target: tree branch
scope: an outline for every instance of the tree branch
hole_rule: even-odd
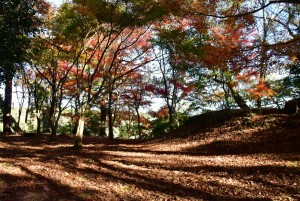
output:
[[[243,13],[231,15],[218,15],[206,13],[197,12],[193,12],[185,11],[187,13],[194,15],[198,15],[217,18],[223,19],[226,18],[237,18],[245,16],[251,14],[253,14],[266,8],[272,4],[279,3],[287,3],[296,4],[300,4],[300,1],[298,0],[272,0],[274,1],[269,1],[269,3],[265,5],[251,11]]]

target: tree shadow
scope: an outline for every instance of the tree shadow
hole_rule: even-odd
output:
[[[151,194],[153,199],[156,195],[168,195],[169,197],[196,200],[258,200],[261,198],[253,193],[250,198],[245,195],[230,195],[234,188],[242,191],[242,186],[225,186],[217,180],[205,181],[201,181],[201,185],[207,187],[207,189],[199,187],[191,186],[173,181],[176,177],[175,171],[196,175],[199,174],[210,175],[212,174],[223,175],[225,172],[228,178],[235,177],[239,175],[237,179],[244,179],[249,176],[254,177],[253,181],[270,189],[280,189],[279,192],[297,194],[297,188],[289,186],[273,183],[263,177],[270,174],[276,178],[283,176],[291,180],[299,177],[300,173],[298,167],[267,166],[239,167],[214,166],[210,165],[192,166],[188,164],[183,164],[178,161],[163,165],[155,161],[156,156],[170,157],[172,155],[180,157],[183,155],[192,156],[211,156],[238,155],[264,153],[274,153],[279,154],[284,153],[285,156],[294,155],[299,153],[299,147],[293,146],[299,143],[299,136],[295,134],[291,133],[285,136],[277,135],[278,139],[257,133],[254,137],[259,137],[258,143],[248,142],[218,141],[178,152],[162,151],[154,151],[149,149],[141,150],[138,148],[144,143],[136,144],[129,142],[119,141],[116,143],[96,143],[91,140],[82,150],[76,150],[72,148],[72,138],[62,139],[52,146],[46,143],[43,139],[35,141],[31,139],[24,140],[25,147],[18,147],[19,143],[23,142],[24,138],[16,137],[16,140],[10,138],[7,143],[14,146],[0,147],[1,159],[9,159],[8,161],[16,160],[20,168],[29,175],[33,175],[35,184],[32,188],[43,191],[43,184],[47,184],[57,196],[69,197],[75,200],[84,200],[82,197],[78,196],[70,186],[64,185],[48,177],[29,169],[21,163],[25,160],[30,159],[39,162],[39,164],[55,164],[63,168],[65,172],[80,174],[90,180],[100,177],[107,181],[111,181],[129,186],[136,186]],[[17,189],[26,190],[21,185],[22,182],[28,180],[28,177],[9,175],[3,175],[5,179],[1,179],[6,183],[11,179],[16,179],[20,185],[13,187],[7,187],[4,195],[13,196],[13,192]],[[125,195],[117,191],[114,192],[116,200],[133,200],[137,198],[130,194],[133,193],[134,189]],[[164,178],[163,173],[160,177],[151,174],[153,169],[159,172],[173,172],[168,178]],[[96,191],[92,194],[98,194],[102,199],[106,192],[100,192]],[[273,147],[267,146],[269,142],[275,143],[279,146]],[[114,165],[106,161],[118,162],[123,165]],[[118,155],[118,152],[134,153],[127,155]],[[78,166],[78,161],[85,164],[84,168]],[[142,167],[147,168],[150,172],[140,171]],[[133,165],[138,167],[134,170],[127,167]],[[131,160],[136,157],[140,157],[142,161]],[[147,157],[152,157],[154,160],[147,161]],[[138,153],[147,153],[147,156],[143,155],[138,155]],[[55,196],[50,198],[55,200]],[[11,143],[13,140],[15,144]]]
[[[139,171],[129,171],[128,169],[119,167],[109,164],[103,162],[97,158],[92,157],[91,159],[96,162],[99,168],[95,169],[87,167],[83,169],[75,167],[66,162],[64,166],[68,169],[79,172],[83,175],[91,175],[100,176],[108,180],[113,181],[131,186],[137,186],[137,187],[150,192],[153,192],[153,194],[166,194],[173,197],[175,200],[179,197],[184,199],[209,200],[272,200],[270,199],[264,199],[245,197],[232,196],[228,195],[223,195],[222,193],[216,192],[212,193],[207,191],[195,188],[178,183],[171,182],[162,177],[158,178],[153,177],[150,172],[147,174],[143,174]],[[216,189],[224,188],[221,183],[211,181],[209,182],[202,182],[202,185],[212,187]],[[105,154],[100,159],[107,159]],[[103,169],[110,170],[108,171],[103,171]],[[157,168],[163,170],[163,168],[159,167]],[[132,165],[135,163],[130,163],[128,164]],[[132,199],[129,195],[128,199]]]
[[[85,200],[75,194],[73,189],[69,186],[58,183],[51,179],[38,174],[34,172],[23,166],[19,166],[22,170],[26,172],[29,176],[24,176],[9,174],[0,174],[0,181],[8,184],[4,187],[0,187],[0,200],[5,201],[18,201],[29,200],[38,201],[36,200],[43,201],[50,201],[57,200],[60,198],[69,198],[69,200],[77,200],[82,201]]]

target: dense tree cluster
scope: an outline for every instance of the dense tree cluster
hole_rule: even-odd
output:
[[[222,1],[218,0],[207,1],[173,0],[169,1],[119,0],[114,1],[98,0],[76,0],[64,3],[57,11],[41,0],[32,1],[12,0],[0,2],[0,65],[1,79],[5,86],[5,100],[1,102],[3,109],[4,132],[10,131],[11,123],[6,117],[10,116],[12,83],[14,77],[20,108],[24,107],[26,126],[30,121],[28,116],[31,112],[36,119],[32,128],[22,128],[29,130],[36,130],[37,133],[50,132],[52,141],[58,133],[72,133],[76,135],[75,146],[81,148],[83,135],[107,136],[112,140],[115,136],[126,138],[162,135],[174,130],[184,122],[188,116],[214,109],[244,109],[270,107],[283,108],[285,102],[293,98],[299,98],[300,6],[297,1],[279,1],[257,0]],[[160,106],[154,110],[151,106],[157,99]],[[15,124],[20,124],[21,111]],[[26,99],[28,104],[24,106]]]

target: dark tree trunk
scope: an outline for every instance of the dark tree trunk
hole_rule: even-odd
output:
[[[141,124],[141,120],[140,116],[139,109],[140,108],[136,107],[135,108],[137,114],[138,126],[138,134],[140,140],[142,137]]]
[[[17,122],[14,118],[13,116],[10,116],[11,125],[12,123],[14,126],[14,130],[17,132],[22,132],[22,129],[18,126]],[[4,109],[4,101],[0,95],[0,107]]]
[[[37,135],[41,135],[42,134],[41,129],[41,124],[42,122],[40,117],[37,117]]]
[[[12,133],[11,126],[11,114],[12,96],[12,79],[11,77],[7,77],[5,81],[5,97],[3,107],[3,132],[6,134],[10,134]]]
[[[262,106],[262,102],[261,97],[258,97],[257,102],[256,100],[257,106],[257,110],[258,108],[259,113],[261,113]]]
[[[28,121],[28,118],[30,110],[31,95],[31,93],[29,90],[28,95],[28,99],[27,106],[25,114],[25,123],[29,122]]]
[[[20,107],[18,111],[18,119],[17,124],[20,128],[20,122],[22,111],[22,107]]]
[[[45,133],[49,133],[50,131],[49,116],[48,111],[47,109],[43,109],[42,112],[42,116],[43,132]]]
[[[100,129],[99,136],[103,137],[104,136],[106,135],[106,122],[107,110],[106,106],[102,106],[101,104],[100,111],[101,109],[100,124]]]
[[[112,109],[113,108],[109,107],[108,112],[108,116],[109,122],[108,120],[109,127],[108,125],[109,129],[109,136],[108,134],[109,138],[109,139],[113,140],[114,139],[113,126],[113,120],[112,113]]]
[[[109,139],[113,140],[114,138],[113,127],[113,123],[112,108],[112,90],[109,90],[109,94],[108,107],[108,121],[109,133],[108,135]]]
[[[172,107],[169,107],[169,128],[170,130],[168,131],[173,132],[174,130],[174,126],[173,123],[174,125],[173,119],[174,121],[173,116],[173,114],[174,112]]]

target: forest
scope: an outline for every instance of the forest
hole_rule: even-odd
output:
[[[0,0],[0,79],[1,89],[0,102],[2,127],[0,139],[0,200],[241,200],[300,200],[300,164],[299,151],[300,135],[300,4],[298,0],[73,0],[67,0],[57,7],[45,0]],[[7,183],[11,180],[19,181],[11,188]]]

